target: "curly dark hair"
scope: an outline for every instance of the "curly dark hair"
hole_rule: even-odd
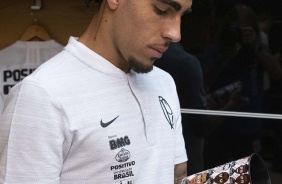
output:
[[[234,44],[235,42],[240,40],[242,36],[242,30],[240,29],[239,22],[245,22],[250,24],[256,33],[256,34],[259,38],[260,32],[259,23],[255,11],[250,7],[242,3],[238,3],[227,12],[225,19],[222,26],[222,33],[220,37],[221,42],[224,46]]]

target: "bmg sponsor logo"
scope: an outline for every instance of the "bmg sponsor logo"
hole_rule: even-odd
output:
[[[120,164],[111,166],[110,169],[113,173],[113,178],[116,182],[116,184],[133,184],[133,179],[134,175],[132,167],[135,165],[135,161],[127,162],[130,159],[131,155],[130,151],[122,147],[128,146],[132,143],[131,142],[128,136],[121,137],[117,138],[117,136],[108,136],[109,140],[110,149],[113,150],[117,150],[115,149],[121,148],[120,151],[117,152],[115,157],[116,161],[122,163]]]
[[[125,137],[122,137],[112,140],[109,141],[110,148],[111,150],[115,150],[115,149],[123,147],[127,145],[130,145],[130,140],[128,136],[123,136]]]

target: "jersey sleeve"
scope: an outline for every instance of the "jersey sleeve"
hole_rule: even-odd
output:
[[[176,115],[176,125],[175,130],[176,128],[175,151],[175,164],[179,164],[187,161],[188,160],[186,151],[185,146],[185,144],[182,129],[182,121],[180,109],[180,104],[177,112]]]
[[[0,183],[10,184],[53,183],[60,183],[60,173],[62,169],[64,159],[69,149],[71,140],[71,135],[69,131],[67,119],[62,108],[59,105],[48,93],[44,88],[40,87],[37,81],[29,77],[29,79],[23,81],[11,89],[4,107],[4,110],[1,116],[0,125]]]

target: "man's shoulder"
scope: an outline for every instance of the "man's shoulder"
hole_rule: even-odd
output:
[[[159,66],[154,66],[152,74],[153,73],[155,74],[153,75],[160,77],[160,78],[165,80],[172,79],[171,75],[166,71],[161,68],[157,67]]]
[[[77,59],[67,52],[63,50],[63,51],[57,54],[42,64],[32,73],[33,77],[37,78],[38,79],[43,79],[47,77],[49,78],[50,77],[53,75],[63,75],[69,71],[67,70],[72,70],[76,67],[74,63],[80,63],[75,61],[77,60]]]
[[[167,87],[174,83],[174,81],[170,74],[162,69],[156,66],[153,66],[153,70],[147,73],[142,74],[138,74],[130,75],[130,76],[135,79],[132,81],[135,81],[135,85],[140,86],[138,85],[144,86],[148,86],[150,89],[152,85],[153,86],[159,86],[166,85]]]
[[[145,75],[146,77],[145,81],[146,81],[147,85],[151,86],[152,85],[161,87],[162,86],[169,88],[169,86],[174,88],[175,86],[175,82],[172,76],[166,71],[156,66],[154,66],[152,71]]]
[[[65,51],[62,51],[53,57],[42,64],[31,74],[28,77],[33,80],[48,88],[52,86],[54,87],[56,86],[58,87],[63,84],[65,85],[71,81],[72,82],[73,82],[73,78],[81,73],[81,71],[80,67],[83,67],[77,60],[76,58],[69,54]]]

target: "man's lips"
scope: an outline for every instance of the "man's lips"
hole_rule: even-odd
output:
[[[150,47],[150,53],[153,57],[157,58],[161,58],[163,54],[167,49],[166,47]]]

